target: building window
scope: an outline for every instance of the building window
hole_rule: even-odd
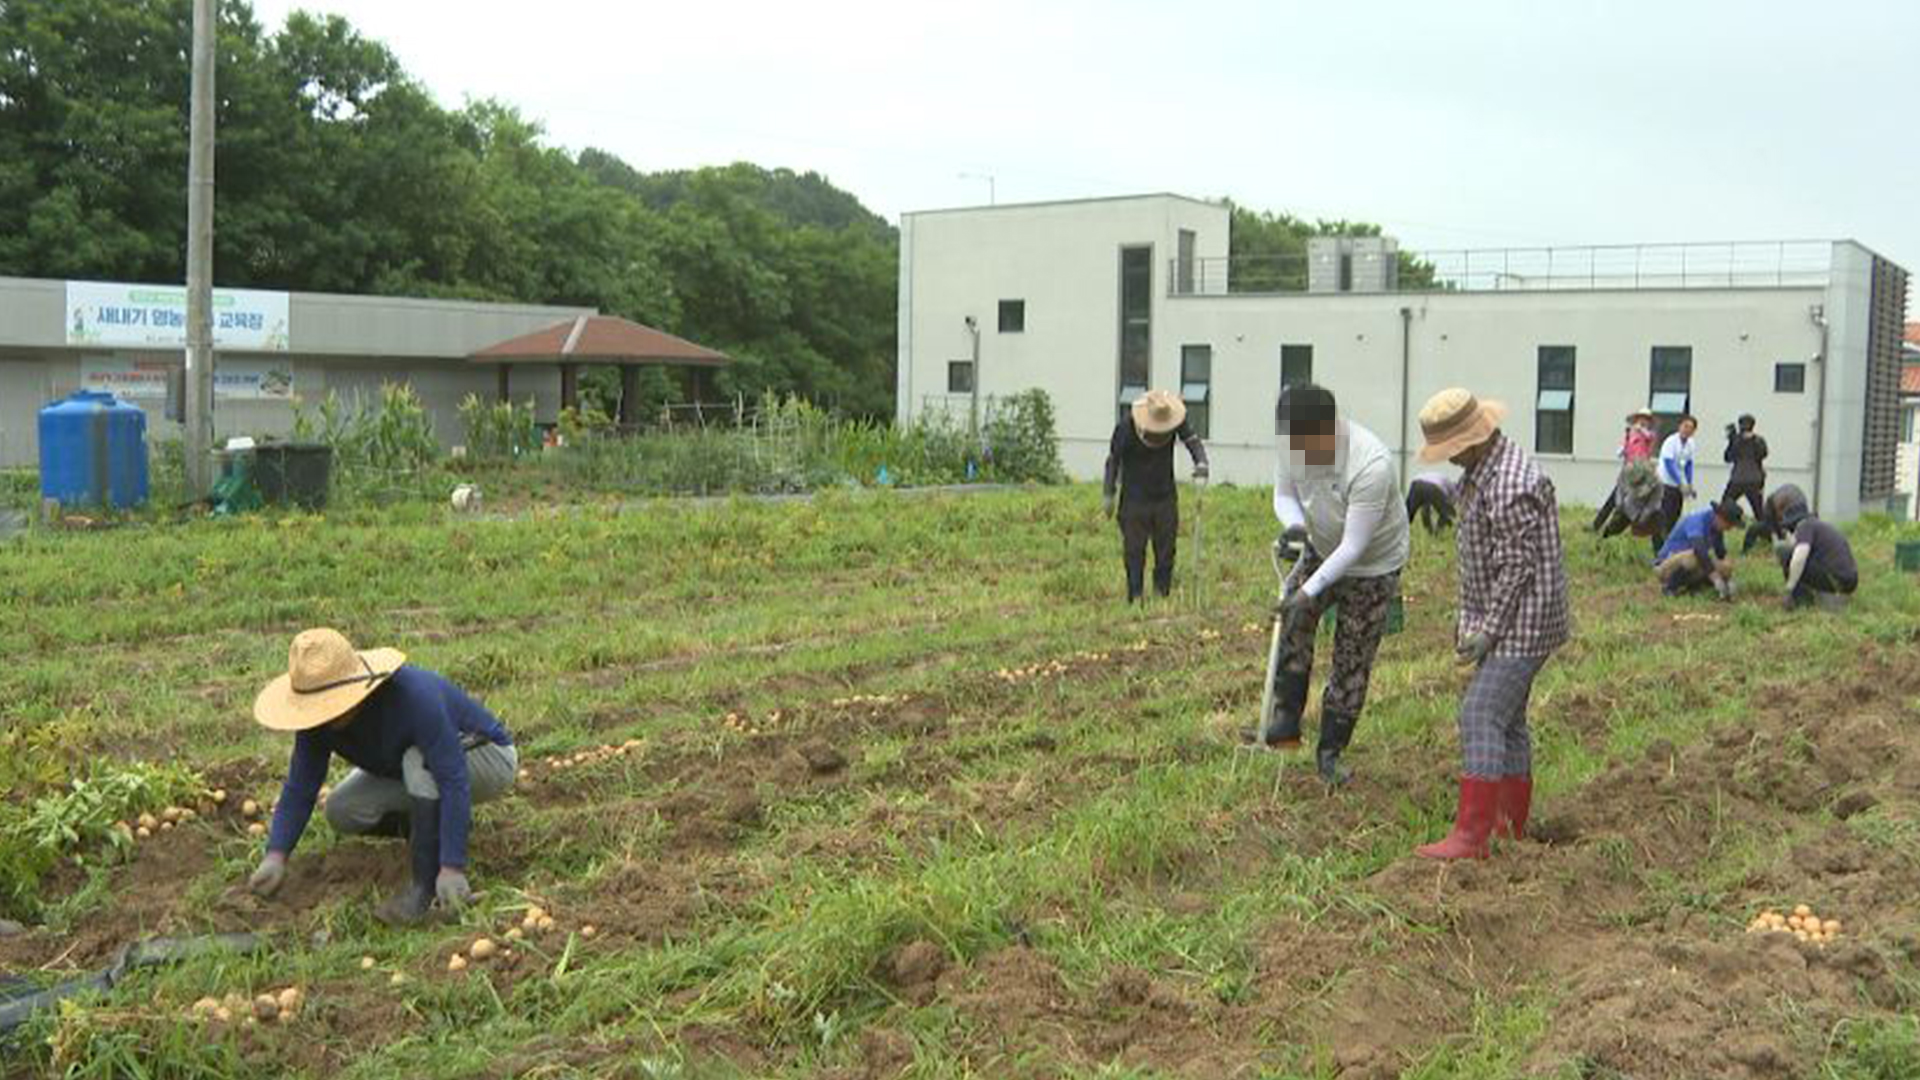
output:
[[[1537,353],[1536,452],[1544,454],[1571,454],[1573,450],[1575,370],[1575,348],[1571,346],[1539,346]]]
[[[1658,429],[1662,438],[1676,430],[1681,417],[1690,414],[1691,347],[1677,346],[1656,346],[1651,349],[1649,409],[1655,414]]]
[[[1120,254],[1119,340],[1119,370],[1120,404],[1123,408],[1146,391],[1150,384],[1151,368],[1151,302],[1152,248],[1148,246],[1122,248]]]
[[[947,377],[948,392],[952,394],[971,394],[974,389],[974,376],[973,365],[971,360],[949,361]]]
[[[1353,287],[1353,255],[1351,249],[1344,249],[1339,253],[1338,276],[1338,291],[1342,293],[1351,292]]]
[[[1181,384],[1182,396],[1187,408],[1188,422],[1195,434],[1203,439],[1210,438],[1210,392],[1212,351],[1210,345],[1182,345],[1181,354]]]
[[[1281,389],[1313,381],[1313,347],[1309,345],[1283,345],[1281,349]]]
[[[1804,393],[1805,387],[1806,363],[1779,363],[1775,365],[1774,380],[1774,392],[1798,394]]]
[[[1024,317],[1025,313],[1024,300],[1000,300],[998,308],[998,328],[1000,333],[1024,333]]]
[[[1192,295],[1195,291],[1195,258],[1196,236],[1194,230],[1180,229],[1177,234],[1176,295]]]

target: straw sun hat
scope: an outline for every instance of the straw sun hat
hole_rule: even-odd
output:
[[[1149,390],[1131,405],[1131,416],[1137,431],[1143,435],[1165,435],[1177,430],[1186,419],[1187,409],[1183,400],[1168,391],[1160,390]]]
[[[1436,393],[1421,409],[1419,419],[1426,444],[1420,452],[1419,459],[1429,463],[1450,459],[1466,449],[1483,443],[1496,432],[1507,411],[1503,404],[1495,401],[1481,401],[1465,389],[1453,388]]]
[[[361,703],[397,671],[405,661],[405,653],[389,648],[356,651],[344,635],[328,627],[305,630],[294,638],[289,651],[288,673],[272,680],[258,695],[253,711],[258,722],[269,729],[295,732],[316,728],[336,719]]]

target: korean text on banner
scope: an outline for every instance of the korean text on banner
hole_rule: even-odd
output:
[[[115,283],[71,281],[66,283],[66,343],[71,346],[118,347],[152,349],[186,348],[186,290],[182,288]],[[289,293],[233,289],[215,289],[213,297],[214,336],[216,349],[246,352],[287,352],[290,347]]]

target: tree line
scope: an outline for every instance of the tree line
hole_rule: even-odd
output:
[[[819,175],[748,164],[648,174],[597,148],[574,154],[547,144],[538,123],[493,99],[443,108],[386,46],[359,33],[345,18],[296,13],[276,32],[263,29],[246,0],[223,0],[219,29],[215,276],[222,286],[582,305],[638,320],[723,350],[736,360],[706,389],[720,397],[794,394],[853,417],[892,414],[898,236],[889,224]],[[184,280],[191,0],[0,0],[0,274],[169,283]],[[1308,223],[1235,208],[1234,253],[1303,252],[1307,235],[1378,228],[1354,223]],[[685,398],[689,388],[652,369],[642,389],[649,401]],[[583,380],[589,393],[617,394],[611,372]]]

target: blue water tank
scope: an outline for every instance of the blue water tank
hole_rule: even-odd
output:
[[[143,504],[148,498],[148,460],[145,442],[146,415],[141,408],[115,399],[110,393],[83,390],[43,408],[38,415],[41,491],[44,498],[54,499],[66,506],[108,506],[125,508]]]

